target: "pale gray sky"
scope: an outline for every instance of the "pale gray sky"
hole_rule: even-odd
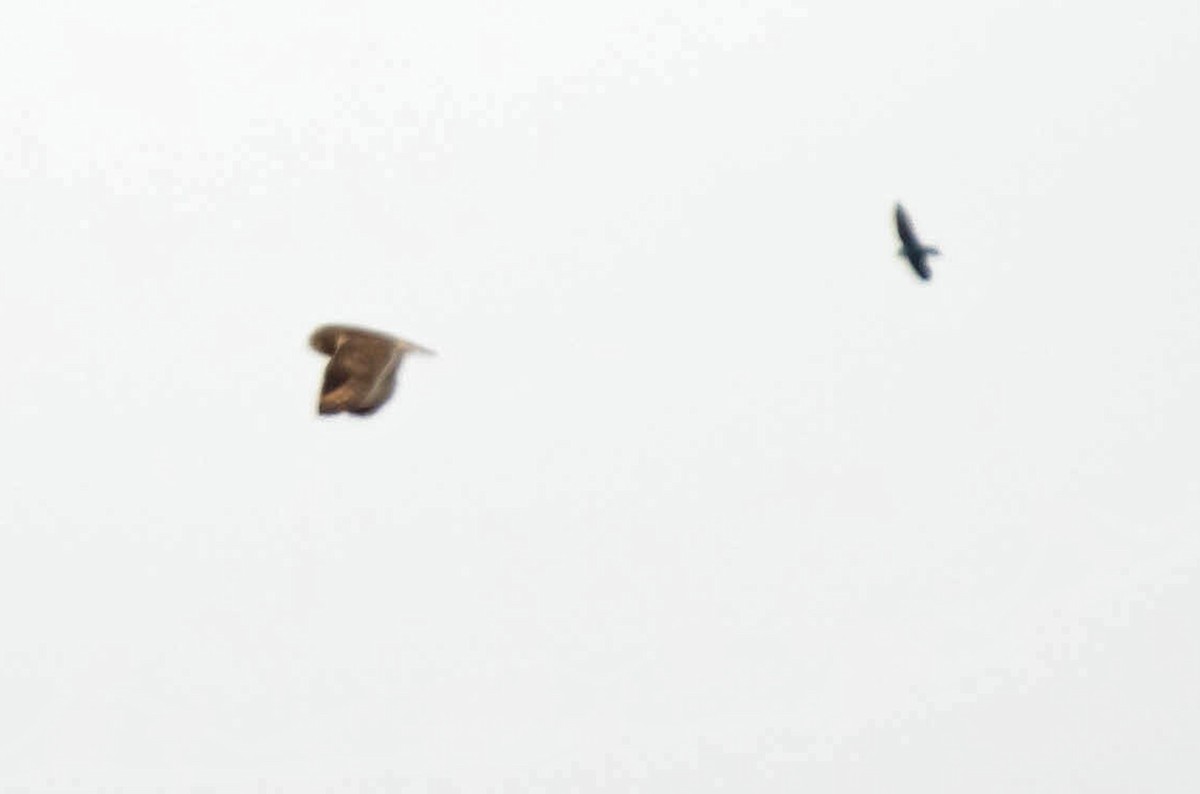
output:
[[[0,387],[0,792],[299,792],[1195,792],[1200,786],[1200,489],[1197,485],[1200,383],[1200,111],[1200,7],[1192,0],[1117,5],[1089,2],[497,3],[47,3],[9,8],[0,35],[0,332],[7,341]],[[323,358],[306,348],[307,333],[321,322],[354,322],[405,336],[440,353],[406,361],[396,399],[369,421],[314,415]],[[897,257],[890,210],[901,199],[938,257],[925,285]]]

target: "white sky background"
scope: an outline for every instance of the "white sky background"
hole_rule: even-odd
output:
[[[499,3],[438,3],[19,4],[0,29],[0,332],[8,341],[0,382],[0,789],[7,791],[287,791],[1194,792],[1200,784],[1200,490],[1197,486],[1200,380],[1199,8],[1195,2],[1099,3]],[[439,357],[407,359],[396,399],[370,420],[314,415],[323,359],[305,347],[310,330],[332,320],[376,326],[437,349]],[[891,209],[903,200],[922,238],[944,251],[925,285],[897,257]]]

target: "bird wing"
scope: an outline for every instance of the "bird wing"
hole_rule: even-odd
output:
[[[389,335],[353,326],[332,324],[322,326],[316,329],[310,337],[310,347],[331,357],[346,340],[373,339],[394,345],[399,340]]]
[[[909,257],[909,262],[918,276],[923,280],[930,280],[932,274],[924,256]]]
[[[905,247],[919,248],[920,244],[910,222],[909,218],[901,205],[897,204],[895,210],[895,219],[898,236]]]

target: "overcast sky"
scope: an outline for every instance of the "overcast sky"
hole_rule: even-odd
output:
[[[1200,791],[1200,459],[1200,111],[1200,6],[1195,1],[814,3],[288,2],[14,4],[0,30],[0,333],[6,341],[0,419],[0,791],[9,792],[1113,792]],[[374,326],[439,351],[405,361],[397,396],[373,418],[316,417],[323,358],[306,347],[309,332],[326,321]],[[890,212],[899,199],[938,256],[925,284],[899,258]]]

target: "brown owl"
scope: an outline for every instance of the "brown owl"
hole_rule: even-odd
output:
[[[335,414],[344,411],[360,416],[374,413],[390,398],[395,388],[398,370],[403,356],[410,352],[432,354],[432,351],[404,340],[374,331],[341,325],[327,325],[316,329],[310,338],[310,344],[315,350],[330,356],[324,375],[318,410],[321,415]]]

